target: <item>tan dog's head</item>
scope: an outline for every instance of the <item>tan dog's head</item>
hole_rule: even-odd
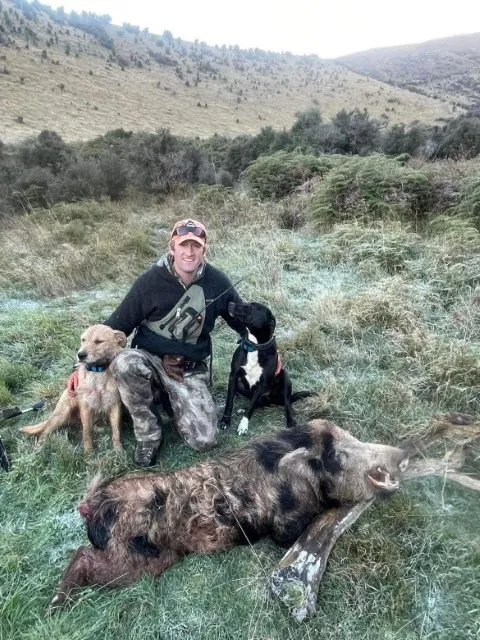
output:
[[[114,330],[107,326],[102,324],[96,324],[88,328],[81,336],[81,346],[77,354],[78,361],[90,365],[108,367],[114,359],[126,345],[127,338],[125,334],[121,331]]]

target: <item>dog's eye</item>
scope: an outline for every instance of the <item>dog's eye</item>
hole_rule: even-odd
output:
[[[99,345],[99,344],[103,344],[104,342],[104,340],[102,340],[96,339],[98,340],[94,340],[94,344]]]

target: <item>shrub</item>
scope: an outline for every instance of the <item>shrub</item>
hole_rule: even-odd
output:
[[[280,151],[270,156],[262,156],[256,160],[245,170],[244,174],[254,193],[262,199],[275,198],[280,198],[287,195],[293,191],[295,187],[301,185],[315,175],[323,175],[331,169],[334,163],[328,156],[318,157],[291,152]]]
[[[221,186],[229,188],[233,187],[234,181],[233,177],[231,173],[224,169],[220,169],[216,175],[216,183]]]
[[[339,134],[339,139],[336,150],[340,153],[365,155],[379,149],[380,143],[380,122],[370,117],[366,109],[362,112],[358,108],[348,112],[344,109],[337,113],[332,122]]]
[[[128,156],[132,180],[137,187],[149,193],[165,194],[171,192],[176,183],[184,181],[184,165],[181,152],[180,140],[174,136],[167,130],[161,130],[154,134],[141,133],[131,141]]]
[[[466,216],[474,221],[480,231],[480,178],[476,177],[464,179],[460,186],[460,200],[457,206],[452,209],[452,212],[457,215]]]
[[[28,139],[21,144],[19,148],[19,157],[26,167],[31,167],[38,166],[44,168],[49,168],[53,174],[58,174],[61,170],[68,162],[71,156],[71,153],[68,146],[56,132],[48,130],[43,130],[37,137]]]
[[[296,113],[296,119],[290,131],[294,148],[300,148],[305,151],[310,148],[313,152],[317,150],[317,145],[322,119],[320,111],[314,107],[306,111]]]
[[[99,199],[102,195],[106,193],[106,188],[103,174],[98,161],[93,159],[84,160],[80,159],[70,164],[62,174],[56,177],[55,181],[51,184],[48,195],[52,203],[63,201],[66,202],[75,202],[84,199]]]
[[[184,150],[182,155],[183,173],[182,180],[189,183],[196,183],[215,184],[215,175],[213,167],[207,160],[207,159],[203,152],[191,145]]]
[[[48,207],[48,192],[50,187],[54,180],[54,177],[48,169],[37,166],[30,169],[26,169],[21,172],[13,183],[10,198],[15,211],[26,211],[38,207]]]
[[[480,118],[473,116],[461,116],[449,123],[444,131],[443,137],[439,145],[436,156],[440,157],[457,157],[461,156],[471,158],[477,156],[480,152]]]
[[[371,219],[398,217],[414,218],[426,215],[432,198],[432,188],[429,177],[424,172],[403,166],[391,159],[379,155],[364,158],[356,157],[350,159],[328,173],[323,181],[317,186],[311,199],[309,207],[312,218],[316,223],[331,223],[355,218],[361,216]]]
[[[119,201],[123,196],[127,186],[128,178],[124,163],[118,156],[113,153],[108,153],[101,156],[99,160],[99,170],[102,176],[105,189],[105,194],[109,196],[112,201]]]
[[[397,156],[404,154],[414,155],[420,152],[423,148],[429,136],[429,129],[424,125],[416,124],[407,129],[404,124],[396,124],[384,133],[382,141],[382,150],[386,155]]]

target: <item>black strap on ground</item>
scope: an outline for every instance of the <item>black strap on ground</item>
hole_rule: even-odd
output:
[[[32,406],[26,409],[21,409],[18,406],[0,409],[0,423],[28,412],[33,411],[38,411],[43,408],[45,403],[43,401],[39,401]],[[6,450],[1,440],[0,441],[0,467],[6,471],[10,471],[11,465]]]
[[[4,446],[1,440],[0,441],[0,467],[4,469],[5,471],[9,471],[10,469],[10,463]]]

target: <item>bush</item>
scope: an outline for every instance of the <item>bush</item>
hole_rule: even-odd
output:
[[[480,178],[475,177],[473,178],[467,178],[461,183],[460,194],[460,200],[457,206],[452,209],[452,213],[456,215],[465,216],[472,219],[475,223],[478,229],[480,230]]]
[[[21,172],[13,184],[10,199],[15,211],[26,211],[38,207],[47,207],[49,200],[48,195],[49,189],[55,178],[48,169],[36,166],[30,169],[26,169]]]
[[[262,199],[275,198],[280,198],[289,194],[297,187],[316,175],[323,175],[331,169],[335,162],[328,157],[318,157],[292,152],[280,151],[270,156],[262,156],[256,160],[245,170],[244,174],[254,193]]]
[[[453,158],[460,157],[472,158],[476,156],[480,153],[480,118],[472,116],[461,116],[448,124],[438,147],[436,155],[439,157],[449,157]]]
[[[365,155],[379,149],[380,143],[380,122],[370,117],[366,109],[363,112],[358,109],[348,112],[344,109],[337,113],[332,122],[339,135],[336,151],[341,153]]]
[[[318,142],[322,121],[320,110],[313,108],[306,111],[296,113],[296,119],[290,131],[293,147],[301,149],[305,152],[318,152]]]
[[[382,150],[386,155],[397,156],[405,154],[415,155],[422,151],[426,142],[429,137],[429,130],[425,125],[417,124],[413,125],[407,130],[404,124],[396,124],[385,132],[382,142]]]
[[[61,175],[57,176],[55,180],[51,185],[48,194],[50,201],[54,203],[62,201],[67,202],[75,202],[84,199],[93,199],[98,200],[106,191],[105,181],[98,161],[93,159],[84,160],[80,159],[70,165]]]
[[[54,175],[58,174],[69,161],[71,156],[71,153],[68,146],[56,132],[48,130],[44,130],[35,138],[31,138],[22,143],[19,149],[19,156],[24,165],[30,168],[36,166],[44,168],[49,168]]]
[[[356,157],[350,159],[328,173],[324,180],[317,186],[309,204],[310,214],[316,223],[329,223],[344,221],[361,216],[371,219],[398,217],[414,218],[426,215],[431,201],[433,188],[427,175],[421,171],[402,166],[393,160],[379,155],[364,158]]]
[[[112,201],[117,201],[122,198],[126,190],[128,178],[124,163],[118,156],[113,153],[107,153],[100,157],[98,167],[103,179],[103,183],[105,187],[105,194],[109,196]]]
[[[216,183],[224,187],[229,188],[233,187],[234,182],[233,177],[231,173],[224,169],[220,169],[216,175]]]
[[[207,160],[206,156],[196,147],[189,145],[183,152],[182,156],[183,172],[182,181],[194,184],[196,183],[215,184],[215,175],[213,167]]]
[[[184,164],[181,151],[180,140],[174,136],[167,130],[161,130],[154,134],[142,133],[135,137],[131,142],[128,158],[133,183],[140,189],[149,193],[164,194],[172,191],[176,183],[183,182],[185,178],[184,173]]]

